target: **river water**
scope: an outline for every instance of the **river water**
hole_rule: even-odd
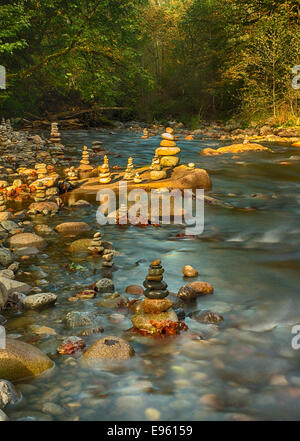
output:
[[[160,340],[132,335],[125,331],[132,327],[128,312],[99,308],[99,298],[72,303],[67,300],[82,287],[101,279],[101,269],[97,259],[70,255],[66,249],[75,238],[50,238],[45,253],[22,264],[33,276],[44,291],[56,292],[58,296],[57,306],[38,313],[31,311],[11,314],[8,323],[8,334],[14,334],[38,347],[56,362],[55,368],[40,377],[18,384],[23,393],[22,402],[7,411],[11,420],[140,420],[156,418],[163,420],[189,420],[300,419],[300,351],[292,348],[292,327],[300,322],[299,272],[300,268],[300,149],[272,145],[273,153],[241,154],[234,160],[231,155],[204,157],[199,155],[201,148],[221,146],[217,140],[179,141],[182,163],[194,162],[197,166],[208,170],[214,187],[208,194],[231,206],[205,206],[205,231],[193,240],[173,240],[175,235],[184,231],[181,225],[143,228],[110,226],[101,227],[105,240],[111,241],[119,254],[114,260],[119,270],[113,273],[113,280],[117,291],[123,295],[127,285],[143,283],[151,260],[161,259],[165,269],[165,280],[173,293],[187,282],[180,271],[184,265],[191,264],[200,272],[197,279],[211,283],[215,289],[214,295],[201,298],[186,311],[208,309],[221,314],[225,320],[219,327],[201,324],[190,318],[184,319],[191,331],[203,336],[205,340],[193,339],[184,333],[174,338]],[[64,326],[64,316],[71,310],[98,312],[105,332],[84,338],[88,346],[105,335],[117,335],[129,339],[136,352],[135,358],[121,363],[100,363],[96,368],[85,368],[78,360],[68,356],[57,356],[56,349],[63,337],[73,333]],[[155,149],[159,144],[159,136],[141,141],[140,134],[116,131],[112,133],[91,130],[63,132],[63,143],[73,147],[73,154],[79,157],[83,145],[91,146],[92,141],[101,140],[105,149],[120,156],[110,156],[110,165],[126,165],[128,156],[132,154],[136,167],[150,163]],[[37,220],[53,226],[65,221],[86,221],[97,232],[95,197],[92,206],[63,211],[55,218]],[[35,336],[32,326],[47,326],[56,330],[56,336]],[[60,406],[55,415],[48,415],[40,411],[45,403],[54,403]],[[73,273],[66,271],[65,264],[80,263],[83,269]],[[110,316],[116,312],[123,314],[123,318],[117,325]],[[35,284],[24,275],[22,280]]]

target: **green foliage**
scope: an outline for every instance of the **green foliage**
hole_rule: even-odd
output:
[[[289,0],[151,0],[15,0],[1,1],[0,16],[0,63],[8,69],[8,89],[0,93],[0,112],[10,116],[46,115],[50,112],[60,112],[68,109],[97,105],[130,107],[122,113],[124,118],[142,118],[148,120],[166,120],[173,118],[187,122],[196,128],[203,119],[226,119],[238,115],[244,122],[270,120],[277,125],[299,120],[299,92],[291,88],[291,67],[300,63],[299,0]]]

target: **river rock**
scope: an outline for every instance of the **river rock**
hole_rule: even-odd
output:
[[[57,204],[55,202],[51,201],[46,201],[42,202],[35,202],[31,204],[30,204],[29,208],[30,210],[34,210],[40,213],[43,213],[44,210],[46,210],[50,212],[55,212],[59,210],[59,208]]]
[[[224,318],[220,314],[207,310],[203,311],[196,311],[190,315],[195,320],[201,323],[214,324],[218,324],[224,321]]]
[[[71,253],[87,252],[88,254],[88,248],[92,246],[93,239],[85,238],[83,239],[79,239],[72,242],[68,249]]]
[[[115,289],[114,284],[112,280],[107,278],[102,278],[104,279],[100,279],[97,283],[96,281],[96,290],[100,293],[114,293]]]
[[[144,289],[139,285],[129,285],[131,286],[127,286],[125,292],[132,295],[143,295]]]
[[[165,179],[167,176],[167,174],[165,170],[154,170],[150,171],[150,176],[151,180],[155,181],[158,180]]]
[[[30,295],[25,298],[23,302],[24,307],[27,309],[39,309],[47,307],[54,305],[57,299],[57,295],[53,293],[40,293],[38,294]]]
[[[0,380],[0,408],[3,409],[8,405],[11,404],[16,404],[20,399],[20,397],[15,388],[13,384],[6,380]]]
[[[179,163],[179,157],[175,156],[163,156],[160,161],[160,165],[163,167],[174,167],[178,165]]]
[[[5,267],[6,267],[13,263],[14,259],[13,253],[8,249],[3,247],[0,247],[0,264]]]
[[[180,153],[180,148],[176,147],[160,147],[156,149],[155,154],[157,156],[171,156],[176,155]]]
[[[77,235],[91,230],[91,228],[87,223],[83,222],[66,222],[56,226],[55,229],[58,232],[62,234],[69,235],[67,234],[73,235]]]
[[[7,415],[0,409],[0,422],[4,421],[8,421],[9,420]]]
[[[194,281],[196,282],[190,282],[188,285],[196,292],[197,296],[206,295],[212,294],[214,291],[214,289],[212,285],[206,282],[198,281]]]
[[[153,326],[152,321],[159,322],[168,322],[166,321],[178,322],[178,318],[174,310],[172,309],[171,309],[165,312],[157,313],[148,314],[150,313],[148,313],[140,312],[132,317],[132,321],[133,327],[137,329],[149,331],[151,332],[153,330]]]
[[[16,292],[25,293],[25,294],[31,291],[33,289],[27,284],[26,283],[0,276],[0,281],[1,285],[3,285],[8,295],[16,291]]]
[[[1,225],[5,230],[9,231],[13,230],[17,230],[21,228],[13,221],[9,220],[5,220],[1,222]]]
[[[6,211],[0,213],[0,222],[5,221],[10,219],[12,215],[11,214],[10,212],[4,212]]]
[[[7,302],[8,298],[8,293],[4,285],[0,282],[0,310],[2,310],[5,306]]]
[[[90,325],[96,322],[96,315],[92,313],[88,312],[87,312],[72,311],[67,314],[65,318],[65,322],[67,327],[72,329],[77,327],[81,327]]]
[[[37,234],[44,236],[54,235],[56,234],[54,230],[52,228],[45,224],[37,224],[39,225],[35,225],[34,229]]]
[[[45,248],[47,246],[47,242],[41,237],[36,234],[32,233],[19,233],[21,234],[16,234],[12,236],[9,240],[9,244],[11,248],[15,248],[32,247],[36,248],[40,250]]]
[[[198,271],[190,265],[185,265],[182,270],[184,277],[197,277],[198,275]]]
[[[42,412],[46,414],[49,414],[54,416],[58,416],[63,414],[64,413],[64,409],[60,406],[54,403],[49,402],[42,405]]]
[[[135,352],[132,346],[125,340],[119,337],[112,336],[108,336],[97,341],[83,354],[83,359],[90,361],[100,359],[108,359],[121,360],[128,359],[134,356]]]
[[[54,364],[43,352],[31,345],[15,339],[6,338],[6,349],[0,351],[0,378],[11,381],[15,381],[40,375],[43,372],[51,368]]]
[[[150,313],[155,314],[163,312],[165,312],[170,309],[173,305],[172,301],[166,298],[162,299],[153,299],[145,298],[144,302],[143,303],[143,311],[146,313]]]

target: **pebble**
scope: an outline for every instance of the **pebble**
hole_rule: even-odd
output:
[[[42,412],[55,416],[61,415],[64,413],[64,409],[60,406],[54,403],[48,402],[50,403],[45,403],[42,407]]]
[[[198,275],[198,271],[190,265],[186,265],[182,268],[182,272],[185,278],[186,277],[191,278],[193,277],[197,277]]]
[[[146,418],[151,421],[159,421],[161,418],[161,414],[157,409],[151,408],[147,408],[144,413],[145,413]]]

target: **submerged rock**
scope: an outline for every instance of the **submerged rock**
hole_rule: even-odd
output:
[[[95,342],[83,355],[83,359],[90,361],[100,359],[108,359],[121,360],[128,359],[134,356],[135,352],[132,346],[125,340],[119,337],[112,336],[108,336]]]
[[[92,229],[91,228],[87,223],[83,222],[66,222],[56,226],[55,229],[58,233],[69,235],[67,234],[75,235],[90,231]]]
[[[197,281],[198,282],[192,282],[180,288],[177,295],[179,298],[185,302],[190,302],[195,300],[200,296],[208,295],[213,293],[214,289],[209,283]]]
[[[27,309],[39,309],[54,305],[57,299],[57,295],[53,293],[40,293],[38,294],[30,295],[25,298],[23,302],[24,307]]]
[[[66,326],[70,328],[82,327],[85,326],[90,325],[96,322],[96,315],[92,313],[88,312],[84,312],[72,311],[67,314],[65,318]]]
[[[100,279],[97,283],[96,281],[96,290],[100,293],[114,293],[115,289],[114,284],[112,280],[107,278],[102,278],[104,279]]]
[[[4,421],[8,421],[9,420],[7,415],[1,410],[0,411],[0,422]]]
[[[206,311],[195,311],[195,312],[191,314],[192,319],[202,323],[214,324],[218,324],[224,321],[224,318],[220,314],[213,312],[209,310],[204,310]]]
[[[11,248],[15,248],[32,247],[36,248],[40,250],[45,248],[47,246],[47,242],[41,237],[36,234],[32,233],[19,233],[21,234],[16,234],[12,236],[9,240],[9,244]]]
[[[6,267],[13,263],[14,262],[14,258],[13,254],[9,249],[2,247],[0,247],[0,264],[5,267]]]
[[[32,377],[40,375],[43,372],[53,367],[54,363],[43,352],[31,345],[18,340],[7,338],[6,341],[6,349],[0,351],[0,377],[6,380],[13,381]]]
[[[184,277],[197,277],[198,275],[198,271],[190,265],[185,265],[182,270]]]
[[[6,380],[0,380],[0,408],[3,409],[8,405],[12,404],[16,404],[20,399],[20,397],[15,388],[13,384]]]

